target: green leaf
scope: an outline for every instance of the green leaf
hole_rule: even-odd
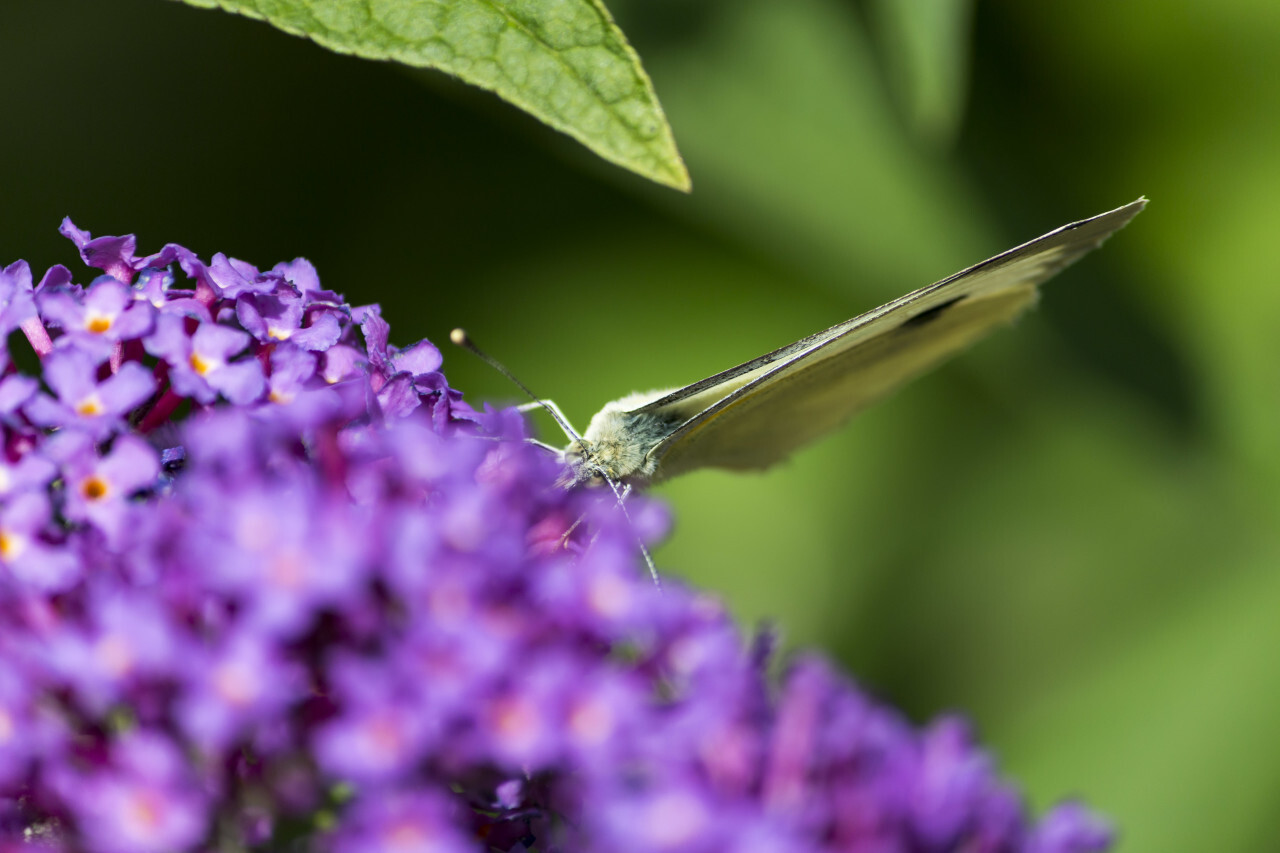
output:
[[[336,52],[436,69],[493,92],[552,127],[574,137],[603,158],[657,182],[682,190],[690,189],[689,177],[651,83],[636,54],[599,0],[262,0],[179,0],[193,6],[220,9],[263,20],[288,33],[304,36]]]
[[[963,114],[968,76],[972,0],[920,0],[905,3],[900,0],[875,0],[871,6],[871,16],[884,47],[886,63],[899,98],[904,104],[908,121],[917,135],[929,142],[945,148],[950,145],[958,131]]]
[[[705,221],[837,292],[856,293],[866,301],[847,306],[867,308],[1002,248],[952,164],[913,142],[896,115],[877,70],[871,40],[848,5],[822,0],[735,0],[712,6],[698,40],[677,40],[655,53],[648,66],[662,88],[669,114],[681,129],[683,149],[700,176],[700,191],[690,206],[681,202],[680,211],[698,211]],[[638,7],[654,0],[631,0]]]

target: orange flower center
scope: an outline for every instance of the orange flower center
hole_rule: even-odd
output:
[[[81,492],[84,497],[89,500],[98,500],[106,496],[109,490],[107,482],[100,477],[96,475],[84,480],[81,485]]]
[[[78,414],[84,417],[95,417],[100,415],[105,411],[100,399],[95,393],[81,400],[75,409]]]

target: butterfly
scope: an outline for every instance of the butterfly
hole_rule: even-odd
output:
[[[844,423],[857,412],[999,327],[1008,324],[1037,302],[1038,285],[1101,244],[1146,207],[1147,199],[1141,198],[1120,208],[1062,227],[835,326],[684,387],[627,395],[602,407],[579,438],[551,403],[552,412],[573,440],[562,453],[573,473],[573,482],[642,486],[701,468],[763,470]]]

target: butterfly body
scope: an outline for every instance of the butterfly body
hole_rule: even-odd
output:
[[[613,482],[641,486],[705,466],[743,471],[766,468],[839,426],[862,409],[1001,326],[1010,323],[1036,302],[1039,284],[1096,247],[1140,212],[1147,202],[1141,199],[1118,209],[1068,225],[845,322],[690,385],[674,389],[633,394],[607,404],[592,420],[586,432],[564,451],[578,482]]]
[[[657,460],[651,457],[650,451],[661,444],[682,423],[679,418],[646,411],[647,404],[667,396],[677,389],[667,389],[662,391],[637,392],[609,403],[593,417],[582,437],[573,441],[565,452],[579,481],[588,482],[607,479],[616,482],[647,481],[656,473]]]

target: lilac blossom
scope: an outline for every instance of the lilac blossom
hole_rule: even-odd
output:
[[[324,305],[308,311],[304,300],[304,295],[290,285],[284,285],[274,292],[242,294],[236,302],[237,317],[242,327],[261,342],[289,340],[304,350],[323,351],[336,343],[341,333],[339,315]]]
[[[796,657],[776,682],[770,679],[771,638],[746,641],[717,601],[668,579],[660,591],[645,573],[636,541],[660,538],[669,522],[661,505],[632,496],[626,518],[603,490],[565,489],[560,461],[528,443],[515,412],[475,412],[445,380],[440,351],[426,341],[398,348],[376,306],[351,307],[301,258],[264,271],[220,254],[207,264],[177,244],[140,257],[134,237],[95,237],[66,220],[62,228],[88,264],[107,274],[82,288],[59,266],[36,285],[22,262],[0,272],[0,325],[21,330],[40,361],[39,375],[26,376],[0,351],[0,848],[92,853],[269,849],[452,851],[908,851],[915,853],[1086,853],[1110,847],[1108,824],[1072,800],[1035,819],[960,718],[945,717],[919,729],[814,656]]]
[[[11,422],[18,410],[36,394],[39,384],[34,378],[9,371],[9,360],[7,352],[0,351],[0,422]],[[4,489],[0,484],[0,492]]]
[[[37,656],[41,671],[72,690],[81,709],[103,715],[122,702],[128,702],[139,687],[181,671],[175,652],[180,635],[160,601],[132,590],[113,589],[88,600],[84,619],[49,637]]]
[[[101,765],[83,774],[75,774],[70,766],[62,765],[51,776],[81,834],[80,842],[87,849],[124,853],[191,849],[207,834],[205,796],[194,770],[169,738],[139,727],[111,743]]]
[[[130,517],[134,494],[155,486],[160,470],[158,452],[143,439],[133,435],[123,435],[115,440],[108,451],[100,454],[94,443],[83,433],[68,431],[51,438],[48,443],[50,455],[60,463],[65,488],[63,512],[68,521],[89,522],[106,536],[109,544],[115,545]]]
[[[25,491],[43,490],[55,476],[58,470],[53,461],[38,452],[29,451],[22,454],[15,461],[11,462],[4,458],[0,458],[0,500],[6,500]]]
[[[132,282],[137,260],[135,254],[137,238],[133,235],[100,237],[95,239],[88,231],[80,229],[67,217],[63,221],[59,229],[61,234],[71,240],[78,250],[83,261],[89,267],[99,269],[121,281]]]
[[[0,789],[11,790],[20,783],[30,770],[34,761],[57,747],[56,730],[53,719],[43,713],[38,703],[41,697],[40,686],[20,665],[15,655],[7,654],[0,657]]]
[[[5,579],[21,594],[33,589],[54,592],[63,591],[76,582],[82,574],[81,562],[73,551],[59,543],[49,543],[56,534],[52,525],[52,506],[48,496],[39,492],[29,492],[7,500],[0,508],[0,563],[5,573]]]
[[[0,268],[0,335],[6,336],[25,322],[35,316],[37,312],[33,297],[32,277],[29,265],[24,261],[17,261],[4,268]]]
[[[72,292],[65,288],[47,288],[40,295],[40,314],[47,323],[60,327],[70,335],[96,336],[108,341],[115,342],[140,338],[149,333],[154,323],[155,310],[151,303],[135,296],[136,291],[112,276],[101,276],[83,294]]]
[[[95,345],[88,349],[69,346],[57,348],[44,360],[44,377],[57,397],[38,393],[25,407],[26,414],[34,424],[44,427],[69,427],[85,431],[100,440],[125,427],[125,417],[154,393],[155,385],[150,370],[136,362],[127,362],[116,372],[103,379],[98,378],[104,355]]]
[[[282,654],[282,650],[267,637],[251,630],[227,631],[215,648],[197,647],[182,674],[182,693],[173,708],[173,714],[192,742],[216,754],[223,752],[288,710],[288,705],[308,690],[300,668]]]
[[[244,293],[272,293],[282,280],[281,276],[273,274],[262,274],[252,265],[240,260],[228,257],[221,253],[216,253],[207,269],[207,279],[219,297],[232,300]]]
[[[266,386],[261,364],[254,359],[233,361],[233,357],[245,351],[252,339],[246,332],[220,323],[201,322],[191,334],[186,330],[184,318],[167,313],[157,320],[155,332],[145,340],[148,352],[164,361],[169,368],[173,389],[179,394],[205,404],[210,403],[220,394],[232,403],[243,404],[253,402],[261,396]]]

